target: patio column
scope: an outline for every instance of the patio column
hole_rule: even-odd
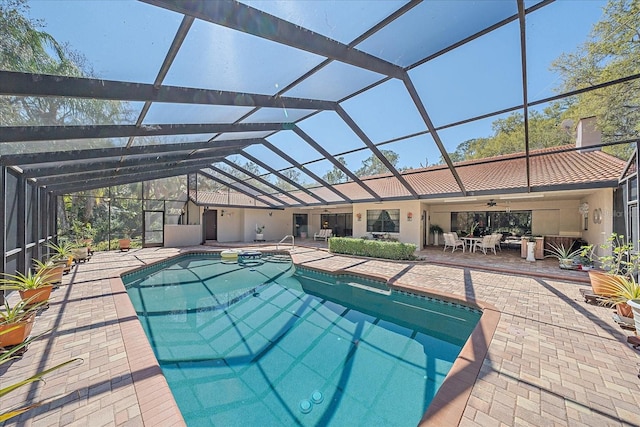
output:
[[[31,248],[31,258],[40,260],[41,249],[40,246],[40,213],[39,190],[37,186],[33,183],[27,184],[29,197],[30,195],[31,221],[31,241],[26,243],[34,245]]]
[[[16,188],[17,200],[16,210],[17,226],[17,240],[16,249],[20,250],[17,256],[17,271],[24,273],[26,273],[27,260],[26,241],[26,179],[23,174],[17,174],[17,184]]]
[[[6,188],[6,166],[0,166],[0,252],[1,256],[0,267],[0,271],[6,272],[6,233],[7,229],[6,224],[6,197],[7,193]],[[4,304],[4,291],[0,291],[0,304]]]

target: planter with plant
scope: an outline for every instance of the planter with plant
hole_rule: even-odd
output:
[[[93,252],[91,247],[95,233],[95,231],[89,222],[85,223],[74,221],[69,232],[68,230],[69,239],[74,242],[71,249],[74,260],[77,263],[89,260]]]
[[[0,309],[0,348],[8,348],[23,343],[27,338],[31,332],[37,311],[44,302],[37,303],[30,299],[18,301],[15,305],[11,306],[8,300],[5,301],[4,308]]]
[[[548,244],[552,248],[544,250],[549,254],[544,257],[547,258],[554,258],[558,259],[559,263],[559,267],[562,269],[577,269],[577,265],[576,260],[582,253],[582,249],[572,250],[571,251],[571,247],[566,248],[563,244],[558,245]]]
[[[601,270],[591,269],[589,273],[593,293],[600,296],[607,296],[608,289],[611,287],[606,284],[610,281],[610,276],[617,278],[630,277],[637,273],[639,257],[638,253],[634,251],[633,244],[627,241],[625,236],[613,233],[604,244],[599,245],[600,249],[604,251],[605,255],[596,257]]]
[[[470,227],[469,233],[467,234],[470,238],[471,237],[475,236],[475,232],[479,225],[479,222],[473,222]]]
[[[0,290],[15,290],[19,291],[22,300],[28,300],[32,304],[45,302],[49,299],[53,286],[50,277],[50,273],[45,269],[42,268],[35,272],[30,270],[25,274],[18,272],[15,274],[2,273],[4,277],[0,278]]]
[[[73,263],[73,251],[72,253],[73,246],[70,242],[62,241],[57,244],[53,242],[49,242],[46,246],[51,250],[51,255],[49,261],[58,264],[64,265],[64,269],[65,273],[69,272],[71,267]]]
[[[599,256],[598,260],[600,264],[600,268],[610,274],[616,274],[628,276],[632,275],[638,272],[639,254],[634,250],[634,246],[632,242],[626,240],[625,236],[613,233],[605,243],[601,244],[600,248],[605,251],[605,255]]]
[[[62,278],[65,271],[65,264],[59,263],[52,260],[49,260],[45,262],[41,262],[33,258],[33,268],[38,272],[42,271],[42,275],[44,276],[44,280],[48,282],[54,286],[54,287],[59,286],[62,282]]]
[[[89,247],[84,244],[80,242],[79,242],[73,247],[72,252],[73,258],[76,263],[88,261],[90,257],[89,251]]]
[[[124,251],[129,251],[131,247],[131,240],[129,235],[125,233],[124,237],[118,240],[119,249],[121,252]]]
[[[634,318],[632,308],[628,303],[629,300],[633,300],[640,299],[640,286],[636,281],[633,276],[613,275],[608,275],[603,281],[603,288],[607,296],[602,300],[601,304],[615,306],[620,316],[627,318]]]
[[[434,246],[438,246],[439,244],[439,235],[443,233],[443,229],[438,225],[436,224],[432,224],[429,229],[430,233],[432,233],[434,237]]]
[[[580,247],[580,252],[578,256],[575,260],[579,263],[580,269],[584,271],[590,271],[594,266],[594,254],[593,245],[584,245]]]
[[[581,256],[580,254],[577,259],[579,266],[582,271],[590,271],[594,266],[594,262],[590,257],[586,256]]]

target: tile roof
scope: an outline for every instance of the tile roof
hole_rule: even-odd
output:
[[[560,146],[530,151],[530,182],[532,188],[545,191],[602,187],[614,187],[627,163],[600,150],[582,151],[572,150],[573,146]],[[467,192],[472,194],[477,192],[486,194],[522,191],[527,191],[526,168],[526,160],[522,152],[489,158],[455,163],[456,170]],[[421,197],[428,198],[461,195],[460,190],[451,172],[446,166],[438,165],[403,172],[404,178]],[[384,174],[363,179],[364,183],[380,197],[386,199],[406,199],[412,197],[408,190],[391,174]],[[333,186],[354,201],[372,201],[372,196],[355,182],[346,182]],[[224,198],[198,192],[200,201],[206,204],[218,204],[218,199],[225,202],[221,204],[255,205],[253,199],[235,193],[234,203],[227,203],[228,193],[223,193]],[[319,187],[311,190],[316,194],[329,202],[341,201],[329,188]],[[296,191],[289,194],[312,203],[317,202],[302,192]],[[296,201],[283,195],[275,196],[285,204],[298,205]]]

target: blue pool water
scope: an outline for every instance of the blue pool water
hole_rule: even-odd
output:
[[[265,255],[262,265],[241,265],[209,255],[188,255],[123,277],[128,292],[188,426],[285,426],[348,425],[413,426],[418,423],[480,316],[479,311],[401,292],[390,291],[383,283],[351,276],[334,276],[294,267],[290,261]]]

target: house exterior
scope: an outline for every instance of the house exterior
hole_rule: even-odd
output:
[[[578,125],[578,138],[575,146],[562,146],[511,154],[478,160],[455,163],[456,169],[468,193],[463,197],[453,176],[447,166],[435,166],[402,172],[403,177],[418,194],[418,198],[411,197],[391,174],[364,178],[363,182],[381,197],[382,201],[357,201],[367,196],[356,182],[350,182],[334,185],[336,190],[351,197],[354,203],[275,209],[245,195],[192,190],[188,207],[188,222],[193,228],[192,241],[185,241],[187,234],[167,232],[166,245],[199,243],[206,240],[222,242],[252,242],[255,238],[255,225],[265,226],[264,233],[266,241],[278,241],[287,235],[311,237],[322,228],[332,228],[337,236],[374,237],[379,234],[386,234],[406,243],[413,243],[419,248],[433,243],[433,236],[427,232],[433,223],[448,231],[466,231],[462,224],[478,222],[480,227],[518,236],[524,234],[574,238],[597,244],[602,242],[614,231],[624,232],[624,211],[620,207],[622,193],[620,186],[623,172],[634,162],[625,162],[602,151],[598,132],[586,121]],[[319,187],[317,195],[330,198],[329,189]],[[517,224],[516,212],[526,224]],[[527,156],[530,166],[527,171]]]

